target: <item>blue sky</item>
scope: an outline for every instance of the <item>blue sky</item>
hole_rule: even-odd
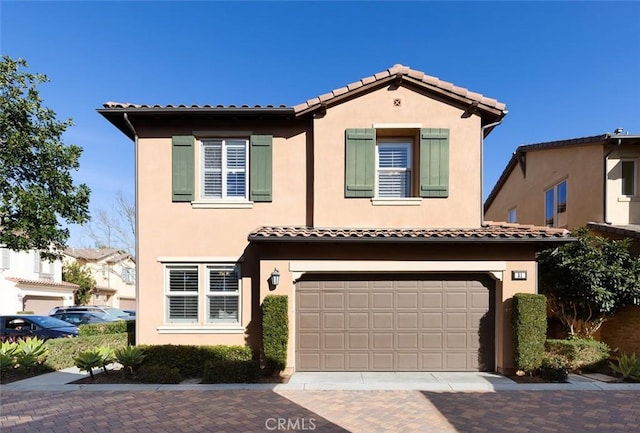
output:
[[[55,110],[60,119],[73,118],[75,124],[64,136],[65,142],[85,148],[76,179],[92,188],[92,209],[109,207],[117,191],[133,196],[133,143],[94,111],[107,101],[153,104],[279,104],[294,105],[400,63],[506,103],[509,113],[503,123],[485,141],[485,196],[489,193],[517,145],[600,134],[619,127],[640,135],[640,2],[167,2],[78,2],[33,2],[4,0],[0,4],[0,46],[2,54],[26,59],[32,72],[46,73],[52,82],[40,87],[46,105]],[[91,246],[83,228],[73,227],[70,246]]]

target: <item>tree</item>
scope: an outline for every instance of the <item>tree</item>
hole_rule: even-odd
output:
[[[618,241],[595,236],[586,229],[580,229],[572,234],[577,237],[577,241],[562,246],[556,249],[543,251],[539,257],[540,293],[547,295],[549,308],[568,329],[571,336],[592,337],[608,317],[627,305],[640,305],[640,258],[630,254],[628,240]]]
[[[96,282],[91,273],[91,272],[82,265],[77,262],[72,262],[63,265],[63,281],[69,282],[80,286],[74,292],[74,297],[75,305],[85,305],[90,301],[92,293],[95,291],[96,286]]]
[[[63,224],[83,224],[89,220],[89,189],[85,184],[75,185],[70,171],[79,169],[79,160],[82,150],[78,145],[63,145],[62,134],[72,123],[71,119],[62,122],[57,120],[54,111],[44,106],[36,86],[49,80],[45,75],[28,73],[24,71],[28,66],[24,59],[15,60],[4,55],[0,64],[0,244],[17,251],[38,250],[44,259],[60,258],[69,237],[69,231]]]
[[[120,191],[118,191],[109,210],[102,208],[97,210],[87,228],[87,235],[94,241],[94,245],[99,248],[114,248],[125,251],[133,256],[135,253],[135,204],[130,200]]]

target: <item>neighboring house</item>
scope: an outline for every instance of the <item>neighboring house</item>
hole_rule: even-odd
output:
[[[139,285],[136,335],[140,344],[247,344],[261,348],[260,302],[268,294],[288,295],[290,323],[288,369],[302,371],[436,371],[510,370],[513,366],[509,301],[515,292],[536,292],[535,254],[538,249],[568,241],[565,229],[482,224],[481,161],[483,139],[507,113],[504,104],[398,64],[391,68],[295,106],[164,106],[107,103],[97,111],[135,142],[136,168],[137,257]],[[279,284],[273,285],[275,270],[279,272]]]
[[[632,251],[640,255],[640,135],[624,134],[620,128],[614,132],[595,136],[518,146],[485,204],[485,217],[489,220],[514,222],[572,229],[587,226],[600,235],[617,239],[628,238],[632,241]],[[613,347],[640,353],[640,332],[629,332],[629,325],[640,331],[640,307],[630,307],[602,326],[601,338]]]
[[[52,307],[62,305],[73,305],[74,299],[74,291],[78,285],[62,282],[62,262],[58,260],[52,262],[40,260],[40,254],[36,251],[16,252],[6,248],[0,248],[0,314],[10,315],[25,311],[46,315]]]
[[[135,259],[130,255],[120,250],[112,248],[66,248],[64,262],[75,261],[84,266],[91,272],[96,282],[96,289],[92,296],[90,304],[97,305],[107,305],[123,309],[136,309],[136,291],[135,280],[136,266]]]

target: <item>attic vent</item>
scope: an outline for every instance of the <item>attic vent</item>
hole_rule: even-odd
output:
[[[401,99],[398,98],[393,100],[393,103],[395,107],[400,107],[401,105]]]

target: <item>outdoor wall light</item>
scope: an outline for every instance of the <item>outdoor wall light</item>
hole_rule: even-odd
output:
[[[273,271],[270,275],[269,280],[269,286],[271,290],[275,290],[275,289],[278,285],[280,281],[280,274],[279,272],[275,267]]]

